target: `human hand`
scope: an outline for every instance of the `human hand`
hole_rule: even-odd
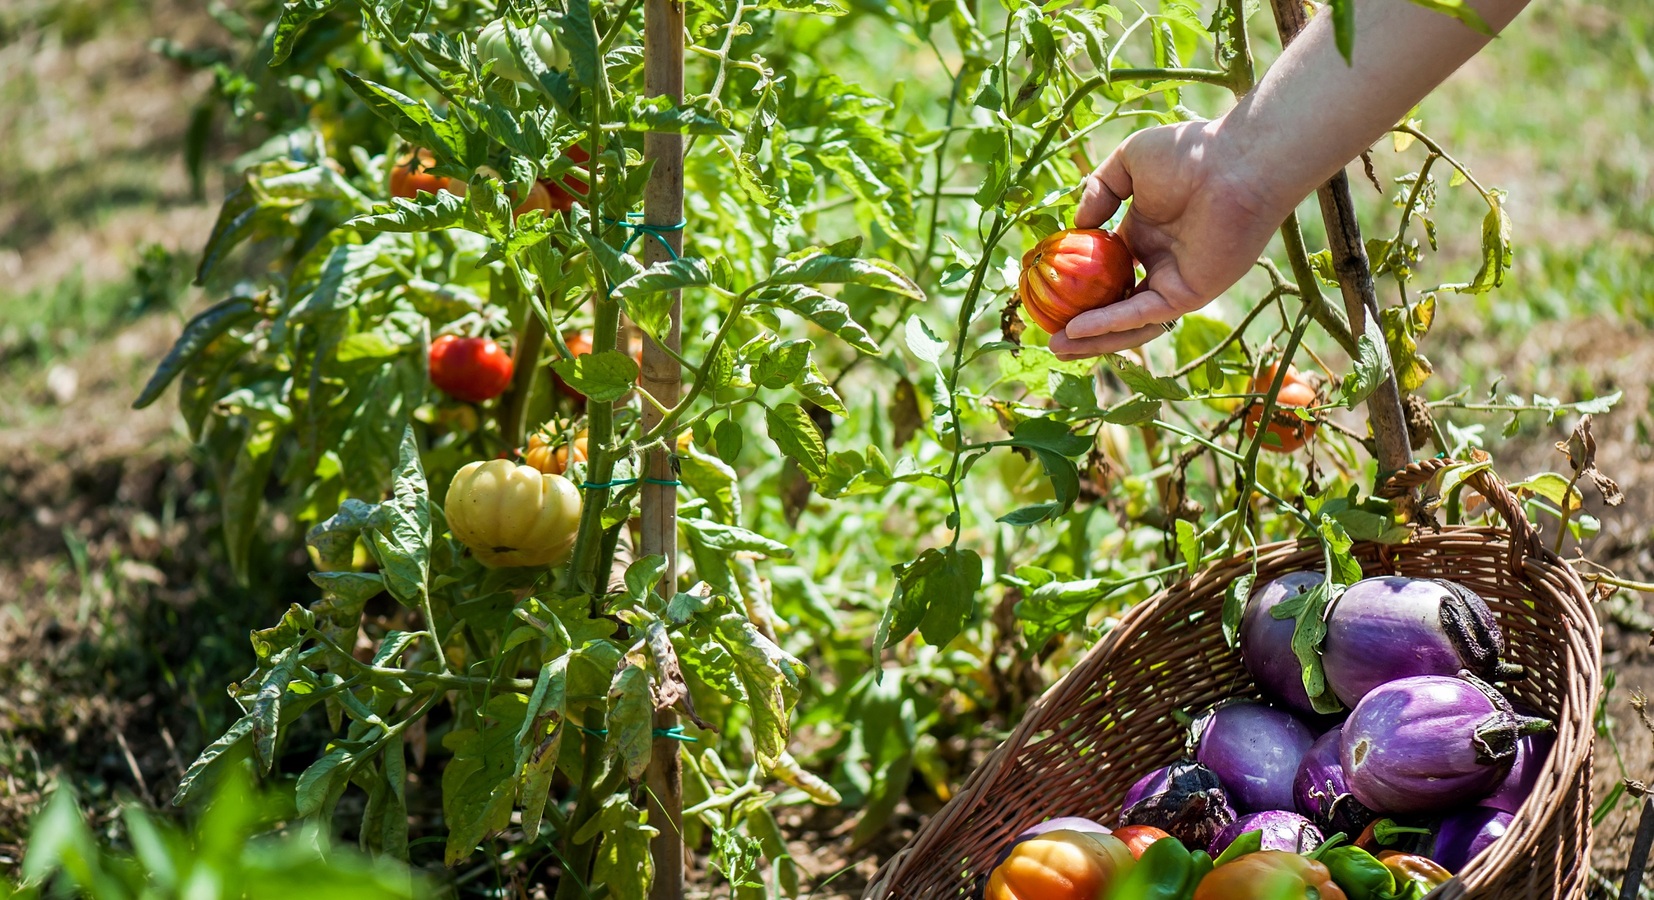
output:
[[[1162,325],[1203,307],[1235,283],[1251,268],[1291,208],[1259,189],[1260,180],[1247,175],[1246,155],[1228,142],[1219,121],[1177,123],[1148,129],[1129,136],[1086,180],[1074,227],[1100,228],[1127,198],[1134,198],[1117,232],[1147,273],[1137,293],[1120,302],[1075,316],[1062,334],[1053,335],[1048,347],[1062,359],[1092,357],[1137,346],[1163,333]]]

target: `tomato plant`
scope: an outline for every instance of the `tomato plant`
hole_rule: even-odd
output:
[[[1165,340],[1097,361],[1060,361],[1014,307],[1023,253],[1072,221],[1088,140],[1178,120],[1252,87],[1251,20],[1241,2],[1123,9],[1089,0],[1055,11],[1027,0],[980,7],[937,1],[875,7],[814,0],[687,4],[685,100],[650,95],[641,9],[632,3],[412,4],[266,4],[269,43],[249,42],[247,71],[315,106],[314,118],[260,115],[253,93],[233,94],[248,119],[281,129],[253,154],[206,243],[198,277],[209,282],[240,254],[267,254],[270,271],[192,319],[137,402],[151,403],[176,380],[183,419],[221,470],[224,539],[234,568],[279,520],[303,525],[317,591],[252,638],[257,667],[230,688],[244,715],[189,768],[181,801],[230,764],[276,773],[301,716],[332,734],[292,786],[298,813],[326,821],[350,808],[365,847],[406,858],[437,836],[452,866],[498,835],[555,851],[563,900],[602,882],[614,896],[642,897],[653,874],[644,777],[657,744],[671,743],[684,765],[684,837],[738,893],[799,893],[799,875],[773,813],[779,805],[842,802],[856,808],[855,842],[876,836],[915,784],[944,800],[970,763],[956,748],[1000,727],[1122,609],[1183,574],[1271,539],[1313,537],[1346,561],[1350,539],[1397,539],[1396,506],[1367,495],[1378,473],[1364,429],[1335,425],[1393,371],[1420,411],[1419,448],[1467,458],[1485,442],[1475,416],[1604,412],[1613,399],[1472,402],[1463,391],[1421,392],[1434,371],[1421,351],[1437,304],[1497,287],[1511,260],[1503,198],[1410,121],[1411,143],[1379,156],[1399,189],[1371,258],[1395,302],[1358,328],[1328,299],[1338,272],[1290,219],[1279,250],[1209,311],[1185,316]],[[1436,260],[1432,210],[1439,201],[1486,209],[1480,270],[1421,282]],[[683,141],[684,221],[643,221],[653,139]],[[663,349],[681,332],[682,397],[640,392],[631,334]],[[641,553],[641,495],[676,490],[681,559]],[[585,436],[585,459],[512,465],[532,422]],[[451,383],[437,373],[463,334],[496,334],[510,345]],[[394,161],[403,145],[422,147],[448,190],[408,194]],[[1591,527],[1570,480],[1528,485],[1575,532]],[[410,838],[410,790],[440,790],[441,824]],[[861,68],[815,62],[864,38],[878,43]],[[1327,381],[1325,401],[1285,390],[1295,364]],[[1277,414],[1295,405],[1328,419],[1277,433]],[[1460,468],[1443,475],[1449,517],[1463,517]],[[431,387],[490,406],[457,415]],[[685,724],[656,734],[655,715],[671,712]],[[1262,456],[1293,438],[1312,452]]]

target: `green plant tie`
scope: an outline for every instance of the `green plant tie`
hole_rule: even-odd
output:
[[[642,213],[627,213],[626,219],[617,219],[605,217],[605,221],[617,226],[629,229],[633,232],[621,248],[622,253],[628,252],[639,237],[646,234],[654,238],[666,251],[673,260],[681,259],[679,254],[663,236],[668,233],[681,232],[688,222],[684,220],[674,225],[654,225],[631,220],[642,217]]]
[[[673,487],[681,486],[681,481],[646,477],[641,479],[635,478],[614,479],[604,482],[584,482],[579,486],[583,489],[605,489],[616,486],[634,484],[640,482],[650,484]]]
[[[664,729],[657,728],[652,730],[652,735],[656,738],[661,738],[693,743],[698,743],[698,739],[684,733],[682,726],[673,726],[672,728]],[[588,735],[596,737],[606,737],[608,733],[607,729],[594,729],[579,725],[574,725],[576,729]]]

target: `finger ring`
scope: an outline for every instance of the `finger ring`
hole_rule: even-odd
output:
[[[1162,328],[1169,333],[1174,330],[1175,320],[1168,322],[1160,323]]]

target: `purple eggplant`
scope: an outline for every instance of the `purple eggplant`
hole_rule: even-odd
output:
[[[1218,856],[1243,834],[1254,831],[1261,832],[1262,850],[1278,850],[1293,853],[1305,853],[1318,847],[1324,840],[1322,833],[1311,821],[1296,813],[1283,810],[1269,810],[1245,815],[1221,830],[1208,847],[1208,853],[1214,858]]]
[[[1246,606],[1239,628],[1240,649],[1243,663],[1266,696],[1299,713],[1310,714],[1315,711],[1304,686],[1302,668],[1290,645],[1296,624],[1296,618],[1277,619],[1271,613],[1278,605],[1303,593],[1324,582],[1325,577],[1321,572],[1302,571],[1287,574],[1270,582],[1253,592]]]
[[[1000,852],[992,868],[996,868],[1008,858],[1015,847],[1030,839],[1054,831],[1062,830],[1086,833],[1107,834],[1111,833],[1111,829],[1093,820],[1081,817],[1058,817],[1038,823],[1021,832]]]
[[[1454,675],[1463,669],[1489,681],[1509,680],[1520,675],[1522,670],[1499,659],[1505,648],[1504,636],[1485,601],[1466,587],[1451,581],[1391,576],[1365,579],[1349,586],[1335,602],[1328,615],[1322,660],[1328,687],[1347,706],[1352,708],[1372,689],[1396,679],[1420,675]]]
[[[1479,806],[1451,814],[1443,819],[1438,829],[1429,857],[1452,873],[1458,873],[1472,860],[1493,843],[1505,834],[1513,818],[1511,813],[1484,806]]]
[[[1197,760],[1217,774],[1237,811],[1243,813],[1292,808],[1293,804],[1293,781],[1303,757],[1315,740],[1309,728],[1289,713],[1250,701],[1241,701],[1220,707],[1196,722]]]
[[[1516,754],[1509,772],[1490,796],[1481,801],[1481,805],[1515,814],[1532,791],[1555,742],[1554,733],[1524,734],[1517,743]]]
[[[1293,782],[1293,789],[1296,808],[1326,833],[1342,832],[1351,836],[1356,835],[1377,816],[1350,793],[1340,758],[1340,740],[1343,726],[1337,726],[1316,739],[1302,761]]]
[[[1191,847],[1205,847],[1221,829],[1234,821],[1235,813],[1219,777],[1209,769],[1193,761],[1184,760],[1149,773],[1126,791],[1118,825],[1149,825],[1165,831]]]
[[[1543,720],[1518,715],[1495,689],[1473,676],[1466,674],[1456,677],[1432,675],[1408,677],[1379,686],[1361,699],[1341,730],[1340,759],[1350,791],[1366,807],[1383,814],[1424,813],[1465,806],[1486,797],[1509,771],[1521,735],[1551,727]]]

